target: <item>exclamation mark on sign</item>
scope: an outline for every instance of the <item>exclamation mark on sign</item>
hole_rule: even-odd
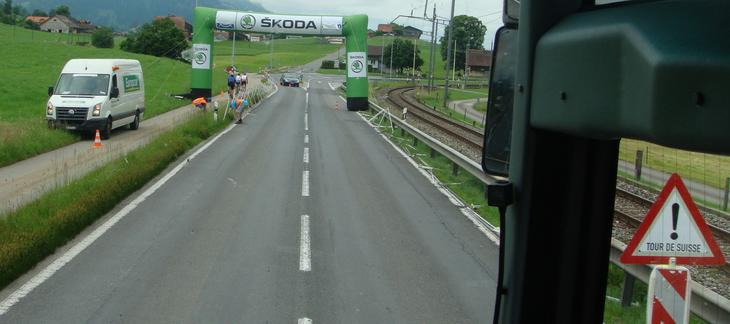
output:
[[[678,203],[673,203],[672,206],[672,217],[673,229],[673,233],[671,233],[670,237],[672,240],[676,240],[678,238],[678,234],[676,232],[678,219],[679,213],[679,209],[680,207]]]

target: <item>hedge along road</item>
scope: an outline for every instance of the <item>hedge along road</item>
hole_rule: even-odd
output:
[[[0,216],[8,211],[21,206],[39,197],[46,192],[58,186],[79,178],[98,167],[150,142],[160,134],[174,127],[187,119],[194,113],[191,105],[187,105],[147,120],[143,120],[138,130],[132,131],[121,128],[113,131],[112,136],[109,140],[103,141],[102,149],[95,149],[91,148],[93,141],[83,141],[15,163],[0,169]],[[249,89],[262,86],[260,77],[255,75],[249,75]],[[226,101],[225,96],[219,96],[215,99],[220,102],[221,112],[225,109]]]

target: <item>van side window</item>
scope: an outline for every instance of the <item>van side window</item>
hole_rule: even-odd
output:
[[[116,73],[114,76],[113,74],[112,83],[112,89],[114,88],[118,88],[117,77]]]

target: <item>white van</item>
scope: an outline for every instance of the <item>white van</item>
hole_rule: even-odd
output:
[[[46,119],[50,128],[61,127],[66,129],[87,132],[93,132],[98,129],[103,139],[108,139],[112,129],[128,125],[133,130],[137,129],[145,111],[144,80],[141,66],[138,60],[110,59],[72,59],[66,63],[57,82],[55,87],[50,87],[48,93],[50,97],[47,104]]]

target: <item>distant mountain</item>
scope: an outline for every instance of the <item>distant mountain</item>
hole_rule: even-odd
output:
[[[90,20],[94,24],[100,26],[109,26],[118,31],[125,31],[148,22],[155,16],[177,15],[185,17],[187,21],[192,22],[195,0],[15,0],[14,3],[22,5],[30,12],[37,8],[47,12],[51,9],[63,4],[70,7],[71,14],[74,18]],[[198,5],[215,8],[267,12],[262,6],[249,0],[198,0]]]

